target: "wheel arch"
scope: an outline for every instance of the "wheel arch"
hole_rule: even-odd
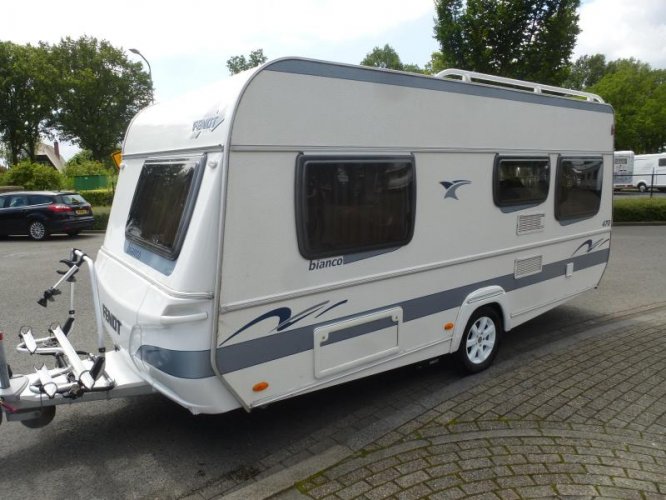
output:
[[[507,302],[508,301],[506,292],[501,286],[489,286],[474,291],[466,296],[459,309],[455,324],[451,347],[451,352],[457,352],[468,321],[477,310],[483,307],[492,307],[497,313],[500,319],[503,331],[507,331],[511,329],[511,319]]]
[[[36,212],[32,213],[30,213],[26,216],[25,221],[26,221],[26,225],[28,225],[34,221],[38,221],[44,223],[48,228],[48,217],[40,213]]]

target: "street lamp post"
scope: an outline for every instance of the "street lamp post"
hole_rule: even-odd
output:
[[[151,66],[149,62],[145,57],[139,50],[134,48],[130,48],[129,51],[141,57],[146,63],[148,67],[149,72],[149,76],[152,82],[152,73]]]
[[[133,53],[139,56],[144,60],[147,65],[149,72],[149,76],[151,84],[151,88],[153,84],[152,75],[152,71],[151,66],[149,62],[146,58],[138,49],[134,48],[129,48],[128,50]],[[154,96],[151,100],[154,102]]]

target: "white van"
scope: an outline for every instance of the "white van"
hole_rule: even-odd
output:
[[[636,155],[634,165],[633,186],[645,193],[651,187],[661,191],[666,190],[666,153],[652,154]]]
[[[289,57],[274,61],[172,102],[153,105],[136,115],[125,136],[122,166],[105,239],[94,264],[93,285],[99,294],[98,315],[114,348],[107,354],[103,372],[96,356],[82,360],[79,388],[82,400],[155,390],[195,413],[222,413],[241,407],[248,409],[453,352],[468,371],[481,371],[492,362],[503,333],[597,286],[609,259],[613,180],[613,109],[594,95],[467,72],[447,71],[435,77]],[[14,389],[15,410],[62,402],[58,371],[50,378],[29,375],[20,397]],[[45,347],[24,331],[25,346],[38,350]],[[44,424],[31,413],[29,422]],[[16,411],[11,418],[29,418]]]
[[[615,151],[614,157],[613,185],[616,191],[621,188],[634,187],[634,167],[635,155],[633,151]]]

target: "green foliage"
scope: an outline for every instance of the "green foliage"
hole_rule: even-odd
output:
[[[63,179],[60,173],[51,167],[40,164],[33,163],[28,160],[25,160],[10,168],[5,175],[5,180],[7,184],[22,186],[27,190],[57,190],[61,188]]]
[[[598,94],[614,107],[616,124],[615,131],[615,146],[617,150],[632,150],[638,154],[660,152],[666,143],[666,70],[652,70],[648,64],[632,59],[608,62],[606,74],[588,90]]]
[[[85,163],[90,161],[94,161],[91,150],[83,149],[79,151],[67,161],[66,165],[68,166],[82,164],[80,163]]]
[[[440,42],[442,57],[446,66],[557,85],[564,81],[569,71],[569,62],[579,31],[577,10],[580,0],[475,0],[435,0],[436,10],[435,38]]]
[[[666,198],[634,198],[632,199],[616,199],[613,204],[613,220],[616,222],[666,222]]]
[[[94,206],[93,211],[94,221],[93,230],[106,230],[110,213],[111,207],[109,206]],[[90,200],[84,196],[85,199],[90,202]]]
[[[415,73],[424,73],[424,70],[415,64],[403,64],[395,49],[386,43],[384,47],[376,47],[369,53],[365,57],[360,64],[366,66],[404,71]]]
[[[89,190],[81,191],[80,193],[93,207],[104,206],[110,206],[113,200],[114,192],[112,189],[99,189],[95,190]]]
[[[58,78],[52,83],[57,91],[57,102],[52,123],[62,139],[69,140],[83,148],[90,150],[92,158],[98,161],[105,161],[121,141],[129,122],[136,113],[152,101],[152,83],[141,62],[130,62],[124,51],[114,47],[104,40],[100,41],[91,37],[83,37],[76,40],[67,37],[51,48],[51,59],[58,72]]]
[[[45,125],[47,119],[51,116],[54,100],[53,84],[55,72],[49,60],[47,48],[42,45],[35,47],[30,45],[22,46],[7,42],[0,42],[0,139],[5,145],[8,164],[16,164],[22,158],[34,159],[36,146],[42,134],[46,132]]]
[[[228,59],[226,65],[232,75],[236,74],[260,65],[266,62],[267,58],[264,54],[262,49],[256,49],[258,50],[251,51],[247,60],[244,55],[234,56]]]
[[[442,53],[438,51],[431,53],[431,60],[426,64],[424,69],[424,73],[429,74],[435,75],[440,72],[447,68],[446,62]]]
[[[360,64],[362,65],[386,69],[403,70],[404,66],[400,59],[399,55],[397,53],[390,45],[386,44],[383,48],[376,47],[369,53],[365,57]]]
[[[64,170],[64,175],[68,177],[82,176],[101,175],[110,176],[115,172],[100,162],[92,160],[87,161],[83,161],[76,163],[68,163]]]
[[[594,85],[601,80],[608,70],[604,54],[596,54],[591,56],[586,55],[578,58],[571,67],[569,76],[562,86],[567,88],[579,90],[584,90]]]

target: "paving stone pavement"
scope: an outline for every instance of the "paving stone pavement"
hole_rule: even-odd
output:
[[[666,498],[666,308],[644,314],[640,321],[612,323],[601,335],[580,339],[552,352],[542,352],[501,373],[485,373],[474,376],[475,384],[435,405],[331,466],[297,482],[294,487],[275,495],[279,498],[399,498],[469,498],[512,499],[548,497],[595,498]]]

